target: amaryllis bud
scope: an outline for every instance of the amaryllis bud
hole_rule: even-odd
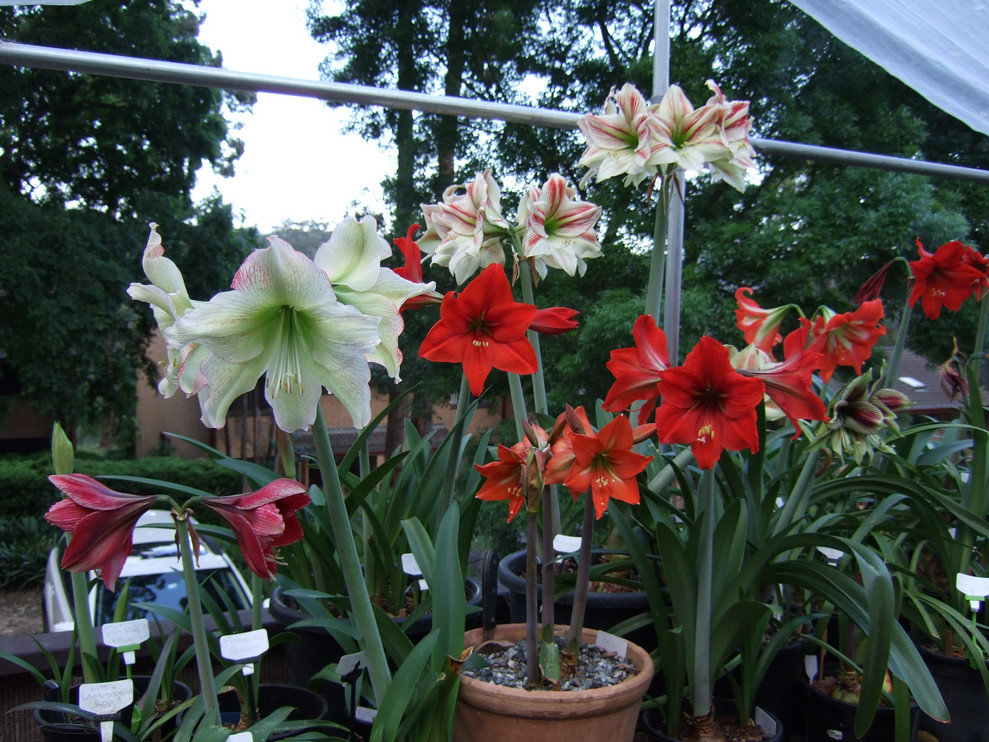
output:
[[[892,266],[896,261],[895,259],[888,262],[878,270],[865,282],[854,296],[855,305],[860,305],[866,301],[874,300],[880,298],[881,291]]]
[[[537,513],[541,499],[543,487],[543,476],[542,471],[545,461],[545,455],[533,447],[529,447],[526,455],[525,474],[526,504],[527,511],[533,514]]]
[[[968,395],[968,384],[956,359],[953,357],[939,366],[941,387],[950,400],[955,401]]]
[[[60,475],[73,473],[74,467],[74,453],[72,444],[60,424],[57,421],[54,425],[52,437],[52,456],[55,473]]]
[[[537,310],[534,318],[528,328],[542,334],[556,335],[563,334],[577,327],[578,323],[574,318],[580,313],[576,310],[563,307],[554,307]]]

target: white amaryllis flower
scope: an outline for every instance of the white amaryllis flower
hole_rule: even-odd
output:
[[[625,84],[617,94],[612,89],[605,101],[603,112],[598,115],[590,114],[580,117],[577,122],[589,145],[577,164],[590,168],[580,182],[585,183],[595,173],[599,182],[613,176],[625,174],[625,185],[636,185],[656,174],[656,167],[650,162],[657,145],[655,139],[657,132],[655,117],[641,93],[631,84]]]
[[[593,230],[601,212],[601,208],[591,203],[578,201],[573,198],[576,193],[560,174],[552,174],[541,189],[531,188],[522,200],[518,212],[518,223],[525,229],[522,242],[522,257],[532,259],[539,276],[545,277],[548,267],[563,270],[572,277],[577,273],[584,275],[586,268],[585,260],[600,257],[602,249]]]
[[[314,258],[315,264],[326,272],[337,298],[341,303],[355,307],[363,314],[380,318],[378,329],[382,341],[368,359],[383,365],[394,379],[398,382],[402,354],[397,344],[404,325],[399,309],[407,299],[435,290],[435,282],[417,283],[398,276],[390,269],[381,266],[381,260],[391,257],[391,250],[387,242],[378,235],[376,221],[368,216],[359,222],[351,217],[338,224],[334,229],[329,240],[318,247]]]
[[[254,388],[260,376],[265,375],[265,396],[273,410],[277,426],[288,433],[312,425],[323,388],[337,396],[348,411],[356,427],[365,427],[371,420],[368,359],[381,340],[377,328],[380,321],[338,301],[325,271],[281,239],[271,238],[268,248],[255,250],[236,272],[231,291],[219,293],[206,303],[190,310],[164,331],[168,342],[176,347],[197,342],[212,351],[200,368],[208,384],[199,394],[203,421],[209,427],[222,428],[229,405],[240,395]]]
[[[445,190],[441,204],[422,204],[427,231],[418,241],[421,250],[431,256],[431,262],[449,268],[457,283],[464,283],[475,273],[493,263],[505,264],[504,250],[501,241],[510,226],[501,214],[501,189],[488,170],[477,174],[473,182],[462,186],[451,186]]]
[[[704,106],[695,110],[679,86],[672,84],[655,110],[658,129],[657,140],[660,146],[653,151],[649,163],[662,169],[675,168],[700,171],[708,162],[729,158],[731,153],[723,130],[720,125],[723,118],[719,109],[713,106]]]
[[[170,327],[187,311],[201,303],[190,299],[181,272],[173,261],[165,257],[161,237],[157,232],[157,224],[151,222],[149,235],[142,261],[143,270],[152,285],[132,283],[128,289],[128,294],[135,300],[147,302],[151,307],[160,331]],[[198,372],[199,366],[209,353],[207,349],[194,343],[189,343],[180,347],[167,346],[167,355],[158,389],[166,399],[180,389],[189,395],[199,392],[206,384],[205,378]]]

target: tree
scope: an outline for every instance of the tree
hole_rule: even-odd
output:
[[[0,344],[4,385],[44,413],[60,419],[66,427],[101,424],[108,415],[127,438],[131,434],[137,370],[146,363],[143,353],[151,328],[151,315],[126,297],[128,283],[143,280],[139,266],[150,220],[162,224],[169,254],[184,271],[191,295],[204,296],[228,286],[230,275],[256,240],[253,230],[234,230],[231,210],[216,199],[195,208],[190,198],[196,171],[204,161],[229,170],[241,144],[229,137],[223,107],[247,105],[253,96],[231,97],[211,89],[7,66],[0,69],[0,221],[5,237],[0,246]],[[196,41],[199,19],[174,0],[128,0],[124,2],[0,9],[0,34],[14,41],[202,64],[219,64],[219,57]]]

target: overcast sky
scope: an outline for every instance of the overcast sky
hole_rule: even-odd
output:
[[[252,113],[234,118],[244,126],[237,134],[245,143],[245,153],[236,163],[236,176],[228,179],[215,176],[208,168],[200,172],[194,196],[198,201],[217,188],[246,226],[256,225],[265,233],[286,220],[337,223],[354,200],[380,209],[383,199],[380,181],[395,168],[392,155],[381,151],[376,142],[366,142],[355,134],[339,134],[350,115],[346,109],[332,110],[319,100],[260,92]],[[200,0],[199,12],[207,14],[199,35],[200,42],[222,53],[225,69],[315,80],[319,79],[318,66],[329,50],[312,39],[305,26],[306,0]]]

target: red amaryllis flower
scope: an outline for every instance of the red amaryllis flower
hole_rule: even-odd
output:
[[[476,396],[482,393],[485,381],[492,368],[519,374],[532,374],[538,369],[538,362],[533,348],[525,334],[538,310],[532,305],[514,301],[507,277],[502,266],[494,264],[486,268],[458,294],[452,291],[446,294],[440,306],[441,319],[430,330],[420,346],[419,357],[436,362],[462,363],[472,393]]]
[[[81,572],[97,569],[106,587],[112,591],[126,560],[133,548],[132,537],[134,528],[140,516],[154,504],[156,496],[140,496],[117,492],[84,474],[50,475],[49,480],[65,495],[65,499],[54,504],[45,515],[47,522],[73,535],[63,555],[61,567],[71,572]]]
[[[854,368],[857,374],[861,374],[862,365],[870,356],[873,348],[879,337],[885,335],[886,329],[878,324],[884,313],[881,300],[876,299],[865,302],[853,312],[837,314],[826,308],[815,317],[810,329],[809,350],[822,353],[820,369],[820,375],[824,382],[829,381],[837,365],[846,365]]]
[[[413,237],[414,233],[421,228],[419,224],[413,224],[409,227],[406,238],[399,237],[393,240],[405,259],[405,266],[392,269],[394,274],[409,281],[420,284],[425,283],[422,270],[422,255],[418,244]],[[403,313],[408,309],[417,309],[432,304],[438,304],[441,299],[440,295],[433,291],[407,298],[398,310]]]
[[[239,545],[250,569],[262,578],[271,579],[276,575],[276,563],[274,549],[294,543],[303,537],[302,528],[295,513],[311,502],[304,485],[291,479],[280,478],[253,492],[221,497],[203,498],[203,504],[226,521],[234,531]]]
[[[637,422],[641,423],[649,418],[659,399],[658,384],[661,372],[668,368],[668,348],[665,333],[657,327],[652,315],[641,315],[636,321],[632,332],[636,347],[612,350],[606,367],[617,379],[609,390],[603,405],[604,410],[615,412],[627,409],[637,400],[644,400],[637,414]]]
[[[962,257],[962,262],[966,264],[970,265],[980,272],[981,276],[980,280],[974,285],[974,290],[977,300],[981,300],[983,291],[989,289],[989,257],[983,255],[973,248],[969,246],[965,246],[965,250]]]
[[[920,259],[909,263],[915,281],[908,302],[912,308],[920,299],[926,316],[930,319],[937,319],[943,306],[952,311],[958,311],[962,303],[978,289],[980,294],[985,281],[985,273],[971,263],[972,256],[967,256],[968,247],[958,241],[951,241],[941,246],[933,253],[927,252],[918,238],[917,243]]]
[[[788,334],[783,342],[785,360],[777,363],[767,354],[754,346],[750,346],[731,358],[732,366],[743,375],[759,379],[764,382],[767,395],[791,421],[796,429],[793,438],[799,437],[801,430],[798,420],[827,420],[827,411],[824,403],[812,388],[812,373],[820,366],[821,352],[805,350],[809,327],[806,323],[801,327]]]
[[[790,309],[790,305],[768,309],[761,308],[755,301],[747,297],[754,291],[748,287],[741,287],[734,293],[738,307],[735,311],[738,328],[743,331],[746,343],[754,346],[770,354],[775,345],[782,339],[778,330],[782,321]]]
[[[761,380],[744,376],[733,369],[729,361],[729,351],[723,344],[705,335],[687,355],[683,365],[662,372],[659,385],[662,402],[656,414],[656,426],[660,443],[688,443],[701,469],[712,469],[724,450],[759,449],[756,407],[764,397],[765,385]]]
[[[526,458],[529,447],[528,443],[524,441],[515,444],[511,448],[498,444],[498,460],[484,465],[475,464],[475,469],[486,479],[475,496],[479,499],[491,501],[502,500],[509,500],[509,511],[507,521],[509,523],[527,502],[525,486],[527,477]]]
[[[565,476],[560,479],[575,497],[580,493],[590,490],[597,518],[602,517],[611,498],[634,504],[639,503],[639,492],[636,477],[653,458],[631,451],[634,442],[631,426],[627,416],[618,416],[595,433],[585,435],[570,430],[565,434],[573,457],[573,462]],[[547,475],[546,483],[554,483],[557,478]]]

